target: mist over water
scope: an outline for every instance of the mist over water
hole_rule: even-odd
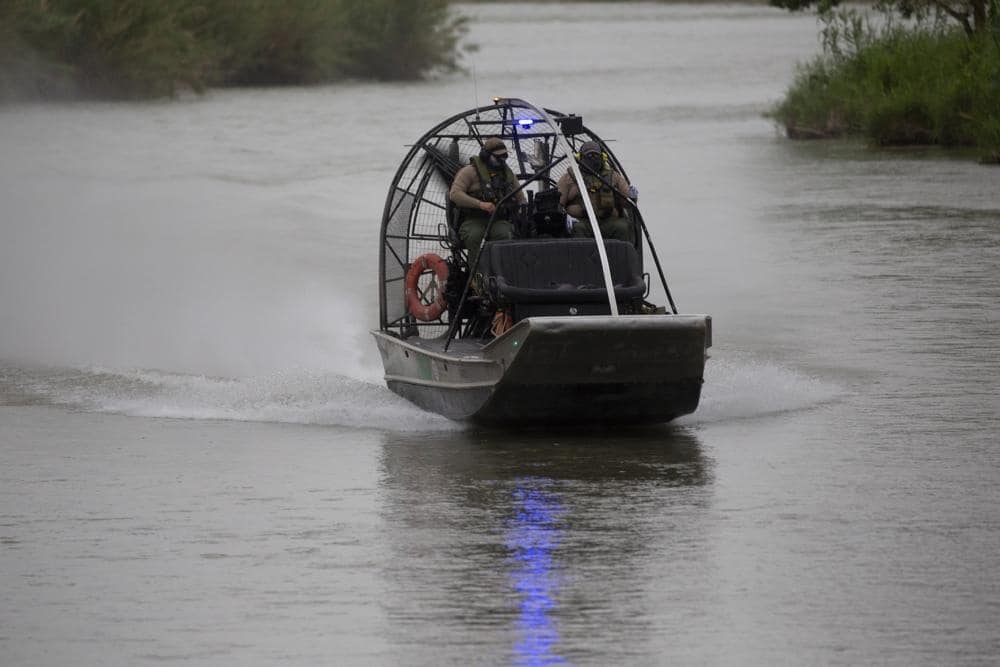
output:
[[[324,373],[350,379],[379,379],[367,332],[372,318],[369,297],[375,276],[357,247],[371,248],[371,236],[345,240],[331,220],[321,188],[301,196],[308,187],[275,163],[281,156],[256,145],[239,108],[226,109],[206,127],[205,108],[195,100],[189,104],[35,107],[12,113],[5,131],[4,172],[6,221],[0,251],[0,304],[5,324],[0,333],[0,357],[9,363],[75,367],[95,366],[126,373],[143,370],[236,378],[306,370],[301,376]],[[176,415],[192,417],[228,408],[207,404]],[[332,178],[318,168],[311,178]],[[272,139],[280,146],[288,127]]]
[[[0,664],[9,665],[116,664],[497,664],[988,665],[1000,657],[1000,532],[996,438],[1000,371],[1000,235],[996,172],[958,154],[922,150],[874,151],[853,142],[791,143],[761,116],[818,46],[814,18],[759,6],[644,3],[469,4],[476,82],[461,74],[413,84],[350,83],[322,88],[220,91],[164,102],[17,106],[0,109],[0,590]],[[422,412],[385,389],[375,343],[378,227],[388,184],[408,145],[443,118],[471,107],[512,95],[583,117],[611,145],[629,172],[680,311],[712,314],[714,343],[698,412],[658,428],[570,431],[480,429]]]

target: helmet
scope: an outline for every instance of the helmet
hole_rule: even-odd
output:
[[[580,156],[585,156],[591,153],[595,153],[600,154],[602,150],[599,144],[595,141],[587,141],[581,145],[580,152]]]
[[[500,138],[496,137],[490,137],[483,143],[483,147],[480,152],[480,156],[491,168],[499,168],[507,158],[508,155],[506,146]]]
[[[489,152],[493,152],[498,150],[502,150],[506,151],[506,146],[500,138],[496,137],[489,137],[483,144],[483,150]]]

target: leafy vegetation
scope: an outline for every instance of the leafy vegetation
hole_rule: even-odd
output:
[[[47,97],[77,94],[111,97],[149,97],[171,95],[181,89],[201,90],[208,86],[318,83],[348,77],[388,79],[415,79],[433,70],[457,68],[458,43],[465,30],[464,19],[450,13],[448,0],[4,0],[0,5],[0,98],[18,93]]]
[[[968,36],[987,31],[995,27],[1000,17],[1000,2],[996,0],[876,0],[873,5],[880,13],[887,14],[895,13],[904,18],[922,21],[930,17],[946,17],[957,22]],[[769,0],[770,5],[794,11],[802,10],[815,5],[820,14],[827,14],[835,7],[841,4],[842,0]]]
[[[770,112],[792,138],[860,135],[879,145],[915,145],[974,146],[982,149],[985,161],[1000,161],[1000,28],[982,29],[971,36],[945,17],[903,22],[886,14],[876,24],[856,10],[837,10],[823,13],[823,53],[813,61],[801,66],[784,100]]]

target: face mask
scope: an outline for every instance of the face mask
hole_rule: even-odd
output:
[[[583,157],[583,163],[589,168],[594,171],[600,171],[603,163],[603,159],[601,155],[596,153],[589,153]]]
[[[489,153],[487,159],[487,161],[490,166],[495,168],[499,167],[505,163],[507,158],[507,153],[499,154]]]

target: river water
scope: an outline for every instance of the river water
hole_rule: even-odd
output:
[[[3,665],[134,664],[994,665],[1000,660],[1000,456],[998,452],[1000,255],[1000,173],[965,156],[931,151],[873,151],[858,143],[790,143],[761,115],[818,47],[814,19],[754,6],[626,4],[469,6],[475,74],[410,84],[346,84],[319,88],[222,91],[168,102],[17,106],[0,110],[0,659]],[[613,144],[635,182],[679,308],[714,316],[715,339],[700,411],[667,427],[602,432],[486,431],[421,413],[386,390],[369,329],[376,325],[377,232],[386,189],[405,147],[436,122],[493,95],[515,96],[577,114]]]

